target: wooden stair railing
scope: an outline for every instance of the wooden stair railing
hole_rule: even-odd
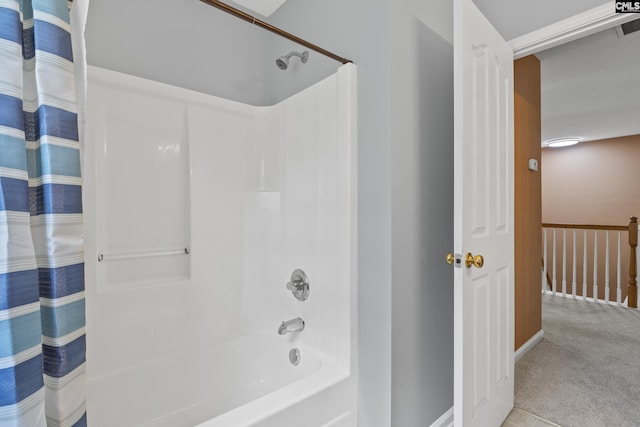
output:
[[[563,229],[562,252],[562,292],[565,296],[567,287],[566,272],[566,230],[573,230],[573,276],[572,291],[574,298],[576,294],[576,230],[584,230],[583,269],[583,284],[582,297],[586,299],[587,287],[586,279],[587,273],[587,246],[586,239],[588,230],[607,232],[606,237],[606,277],[605,300],[609,300],[609,280],[608,276],[609,268],[609,231],[618,231],[618,257],[620,257],[620,232],[628,231],[628,242],[630,250],[629,257],[629,277],[627,287],[627,307],[638,308],[637,291],[637,268],[636,249],[638,245],[638,217],[632,217],[628,225],[622,226],[592,225],[563,224],[543,223],[544,253],[542,261],[543,270],[546,274],[546,281],[548,286],[555,294],[557,290],[556,267],[556,234],[555,229]],[[552,246],[553,252],[553,281],[545,265],[545,259],[547,255],[547,237],[545,228],[554,229]],[[597,233],[594,238],[594,272],[593,295],[594,300],[598,298],[597,269]],[[621,272],[620,259],[618,265],[618,303],[620,303]]]
[[[548,272],[544,268],[544,256],[542,259],[542,267],[543,271],[545,274],[546,282],[549,289],[552,289],[552,281],[550,276]]]
[[[638,243],[638,217],[632,217],[629,226],[629,240],[630,252],[629,271],[628,294],[628,307],[636,308],[638,307],[637,300],[637,269],[636,250]]]

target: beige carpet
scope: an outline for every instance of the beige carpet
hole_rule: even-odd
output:
[[[526,410],[565,427],[614,427],[640,426],[640,311],[555,296],[543,295],[543,329],[546,337],[525,355],[515,366],[515,406]]]

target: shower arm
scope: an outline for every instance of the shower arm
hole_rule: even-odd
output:
[[[354,62],[349,59],[344,58],[339,56],[316,45],[298,37],[279,28],[258,19],[240,10],[226,4],[218,0],[199,0],[204,3],[217,8],[245,21],[260,27],[312,50],[344,64]]]

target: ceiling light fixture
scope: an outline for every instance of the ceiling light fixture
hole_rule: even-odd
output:
[[[558,139],[550,140],[544,143],[545,148],[546,147],[553,147],[551,148],[565,147],[577,144],[580,142],[580,138],[574,138],[576,137],[572,138],[562,138]]]

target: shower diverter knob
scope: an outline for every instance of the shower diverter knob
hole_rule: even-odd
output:
[[[307,277],[303,270],[299,269],[295,269],[291,275],[290,280],[286,285],[286,288],[292,292],[295,298],[301,301],[305,301],[308,297],[310,291],[309,282]]]

